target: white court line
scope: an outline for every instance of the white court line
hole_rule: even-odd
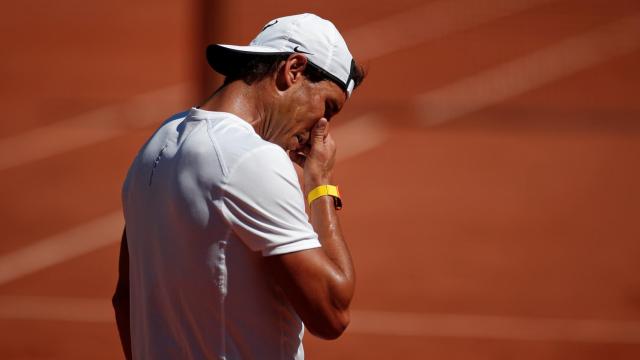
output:
[[[404,336],[439,337],[471,338],[482,339],[581,342],[596,343],[611,343],[640,344],[640,321],[620,321],[584,319],[538,318],[457,314],[401,313],[397,312],[359,311],[353,310],[352,321],[348,331],[355,333]]]
[[[423,125],[431,126],[446,122],[480,110],[489,106],[500,103],[508,99],[597,65],[618,56],[628,54],[640,48],[640,13],[632,15],[580,35],[574,36],[515,60],[492,68],[435,90],[416,97],[415,106],[419,115],[423,120]]]
[[[165,118],[178,111],[185,102],[189,90],[191,86],[185,83],[171,86],[136,96],[122,103],[99,108],[50,125],[41,127],[0,140],[0,171],[32,162],[106,140],[120,136],[130,131],[144,127]]]
[[[391,336],[442,337],[503,340],[554,341],[602,343],[640,344],[640,321],[621,321],[586,319],[542,318],[461,314],[414,313],[353,310],[351,323],[346,334],[361,334]],[[110,323],[114,323],[114,314],[110,300],[102,298],[70,298],[27,296],[0,296],[0,319],[29,320],[40,320]]]
[[[371,22],[345,33],[345,38],[356,58],[360,62],[367,61],[454,33],[472,28],[488,22],[520,12],[555,0],[493,0],[489,1],[467,0],[439,0],[422,5],[377,21]]]
[[[4,284],[35,272],[110,245],[118,241],[121,236],[124,222],[121,211],[117,211],[57,234],[40,240],[12,252],[0,255],[0,285]]]
[[[113,244],[120,240],[124,223],[121,211],[116,211],[107,215],[75,227],[71,229],[41,240],[9,253],[0,255],[0,285],[4,284],[30,274]],[[338,161],[346,160],[381,144],[386,138],[382,123],[378,122],[373,115],[365,115],[331,131],[334,138],[341,143]]]

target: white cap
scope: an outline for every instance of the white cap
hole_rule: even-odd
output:
[[[353,78],[355,63],[343,38],[332,23],[313,14],[306,13],[298,15],[283,17],[272,20],[265,25],[262,30],[248,46],[243,46],[220,44],[209,45],[207,49],[207,60],[212,68],[223,75],[228,75],[240,60],[248,55],[271,54],[271,55],[282,54],[301,53],[305,55],[310,63],[345,90],[350,97],[355,84]]]

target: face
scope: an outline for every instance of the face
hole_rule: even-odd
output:
[[[279,123],[278,131],[273,132],[270,141],[279,145],[288,151],[305,151],[309,146],[309,140],[312,128],[323,117],[330,121],[342,108],[346,100],[346,94],[338,85],[331,81],[312,82],[303,78],[300,83],[290,88],[288,96],[281,98],[282,102],[277,113],[274,123]]]

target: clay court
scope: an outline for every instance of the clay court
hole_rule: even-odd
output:
[[[305,349],[308,359],[640,359],[640,21],[640,2],[633,0],[466,0],[326,1],[314,5],[278,0],[265,3],[241,0],[214,3],[198,1],[42,1],[5,3],[1,26],[0,91],[4,117],[0,125],[0,224],[4,232],[0,244],[0,359],[122,359],[110,298],[116,282],[119,244],[123,223],[119,190],[130,163],[140,146],[162,120],[199,102],[220,83],[207,68],[203,49],[209,42],[246,43],[270,18],[309,11],[333,20],[347,40],[356,59],[366,64],[370,75],[331,126],[338,142],[339,162],[335,173],[346,203],[340,218],[354,257],[358,279],[351,326],[339,340],[328,342],[305,336]]]

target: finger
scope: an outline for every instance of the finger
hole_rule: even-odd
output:
[[[326,143],[326,139],[329,135],[329,131],[330,125],[329,121],[325,119],[326,121],[325,132],[324,139],[323,139]]]
[[[312,130],[311,138],[312,144],[321,143],[323,143],[328,133],[328,123],[327,119],[323,118],[321,118],[314,126]]]

